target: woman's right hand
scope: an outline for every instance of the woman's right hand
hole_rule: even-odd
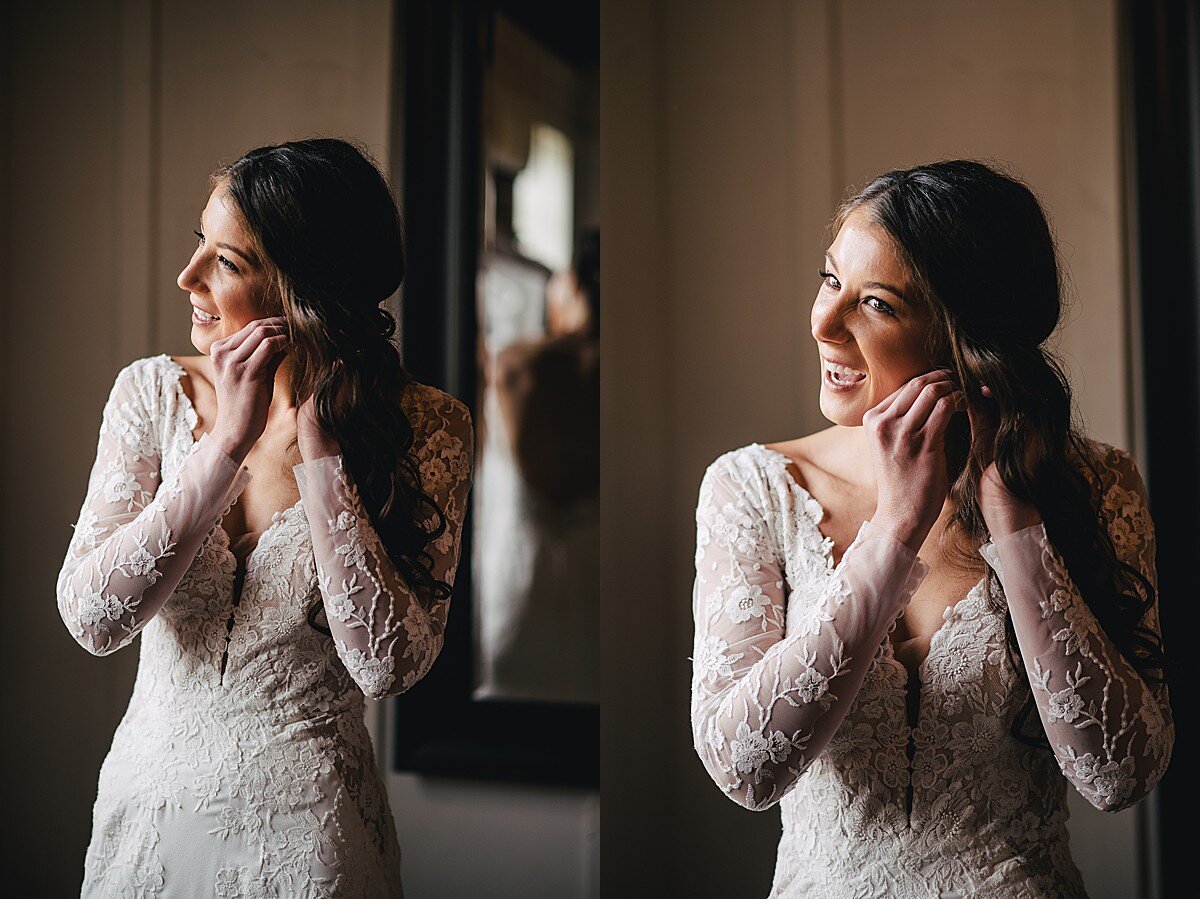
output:
[[[917,553],[942,511],[949,489],[945,439],[947,428],[954,415],[964,408],[964,394],[945,369],[939,369],[913,378],[884,400],[864,414],[863,425],[867,432],[877,483],[877,508],[871,524],[882,527]]]
[[[218,416],[211,433],[224,451],[240,465],[264,431],[273,394],[276,372],[289,347],[285,318],[279,316],[254,320],[237,332],[212,344],[210,350],[213,366]]]

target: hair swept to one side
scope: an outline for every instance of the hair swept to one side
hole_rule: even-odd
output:
[[[432,576],[428,546],[446,530],[444,513],[424,490],[412,448],[415,436],[400,399],[413,379],[403,367],[395,342],[396,320],[383,304],[402,283],[405,273],[404,240],[400,214],[387,181],[366,151],[343,139],[319,138],[259,147],[214,172],[210,180],[212,189],[226,191],[269,267],[291,340],[292,399],[298,406],[312,396],[318,424],[338,441],[352,481],[388,556],[425,609],[451,593],[448,584]],[[316,621],[319,602],[309,612],[310,623],[327,633]]]
[[[1141,622],[1156,598],[1153,586],[1139,571],[1119,558],[1102,513],[1103,485],[1098,463],[1075,417],[1071,388],[1063,366],[1046,344],[1061,320],[1064,286],[1053,234],[1038,198],[1021,180],[981,161],[951,160],[883,173],[841,204],[830,225],[835,235],[851,212],[859,211],[891,237],[934,324],[929,334],[929,354],[936,364],[952,369],[970,405],[998,418],[994,458],[1001,478],[1014,496],[1037,507],[1050,538],[1092,612],[1119,651],[1148,680],[1159,683],[1166,678],[1167,662],[1160,637]],[[958,416],[946,437],[954,511],[948,526],[981,543],[988,535],[976,493],[983,465],[971,451],[967,416]],[[1044,746],[1048,743],[1023,736],[1023,727],[1035,710],[1031,694],[1012,724],[1015,738]],[[1014,657],[1021,657],[1010,615],[1006,614],[1007,639]],[[981,395],[981,384],[989,385],[991,400]],[[990,596],[992,572],[986,571]]]

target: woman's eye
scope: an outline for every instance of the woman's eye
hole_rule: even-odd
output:
[[[231,262],[225,257],[222,255],[218,254],[217,258],[222,267],[231,272],[238,272],[236,265]],[[200,245],[203,245],[205,239],[203,234],[197,230],[192,231],[196,236]]]
[[[880,312],[889,315],[895,315],[895,311],[890,305],[876,297],[870,296],[863,301],[871,304],[871,308],[875,309]]]
[[[836,277],[830,272],[823,270],[819,270],[819,274],[824,281],[826,285],[835,290],[840,289],[840,283]]]

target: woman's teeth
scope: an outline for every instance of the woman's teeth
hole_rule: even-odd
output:
[[[866,373],[840,364],[824,360],[824,366],[827,383],[836,387],[850,387],[855,385],[866,378]]]
[[[193,313],[192,317],[194,322],[200,324],[209,324],[220,320],[219,316],[212,315],[197,308],[193,307]]]

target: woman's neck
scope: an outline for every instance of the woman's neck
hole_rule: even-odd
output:
[[[292,374],[293,368],[290,357],[285,356],[276,371],[274,388],[270,410],[270,414],[285,413],[295,409],[292,397]]]

